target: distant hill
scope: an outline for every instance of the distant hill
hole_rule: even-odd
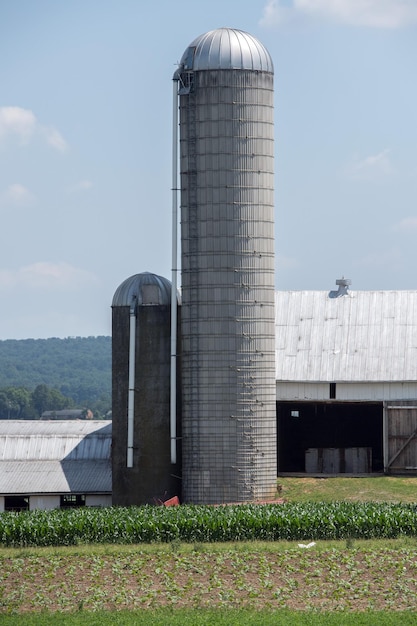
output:
[[[83,337],[13,340],[0,340],[0,389],[8,387],[24,387],[32,391],[39,385],[45,385],[58,390],[65,396],[73,399],[77,406],[91,405],[106,398],[111,399],[111,337],[101,336],[97,337]]]

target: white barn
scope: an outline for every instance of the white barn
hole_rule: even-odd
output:
[[[276,383],[278,430],[278,473],[347,473],[356,474],[376,472],[397,473],[417,473],[417,291],[350,291],[344,280],[337,291],[276,291]]]
[[[0,511],[15,510],[49,509],[76,506],[110,506],[112,485],[111,476],[111,421],[66,420],[62,421],[0,420]]]

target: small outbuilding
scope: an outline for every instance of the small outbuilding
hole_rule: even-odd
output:
[[[378,472],[417,474],[417,291],[354,291],[349,289],[350,280],[341,279],[336,291],[276,291],[276,381],[278,436],[278,473],[335,474],[365,474]]]
[[[94,417],[93,412],[89,409],[63,409],[61,410],[54,410],[44,411],[41,416],[41,420],[53,420],[87,419],[93,419]]]
[[[0,511],[63,508],[77,506],[111,506],[111,421],[61,420],[63,421],[0,420]]]

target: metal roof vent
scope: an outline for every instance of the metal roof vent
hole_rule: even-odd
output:
[[[339,287],[337,291],[330,291],[329,294],[329,298],[336,298],[348,295],[348,289],[352,282],[350,279],[345,279],[343,276],[341,279],[337,279],[335,284]]]

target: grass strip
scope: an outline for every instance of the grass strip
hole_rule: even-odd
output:
[[[311,626],[376,626],[399,626],[415,625],[415,612],[386,612],[376,611],[347,613],[343,612],[330,613],[290,611],[284,610],[275,611],[221,610],[166,609],[153,611],[123,611],[86,613],[88,612],[46,614],[48,613],[25,614],[24,619],[25,626],[165,626],[243,626]],[[9,616],[0,616],[0,624],[7,626],[22,626],[22,616],[11,615]]]

